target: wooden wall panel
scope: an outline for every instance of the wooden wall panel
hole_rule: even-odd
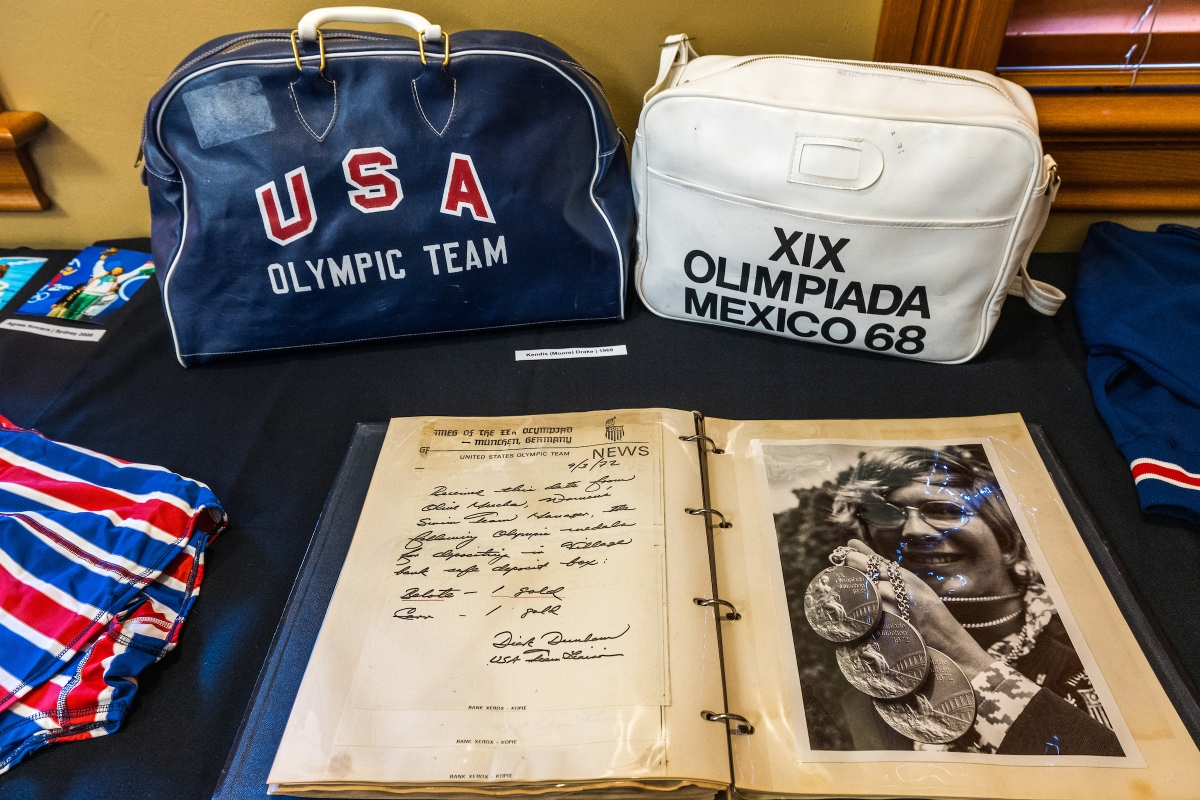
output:
[[[884,0],[876,43],[875,60],[994,71],[1003,45],[1005,29],[1015,0]]]
[[[1200,207],[1200,94],[1184,92],[1085,91],[1081,92],[1040,92],[1034,94],[1044,149],[1058,160],[1063,183],[1054,207],[1063,211],[1193,212]],[[996,71],[1014,0],[884,0],[875,50],[875,60]],[[1053,88],[1053,75],[1042,75],[1038,85]],[[1067,73],[1064,84],[1080,77]]]
[[[1082,94],[1034,94],[1044,149],[1058,161],[1063,183],[1054,206],[1058,210],[1091,211],[1151,211],[1190,212],[1200,209],[1200,96],[1191,93],[1141,94],[1111,91]]]

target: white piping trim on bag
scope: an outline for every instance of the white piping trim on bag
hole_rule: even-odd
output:
[[[552,62],[542,58],[522,53],[492,50],[468,50],[455,53],[455,57],[470,55],[497,55],[523,58],[546,65],[560,74],[584,96],[592,116],[596,147],[596,155],[592,179],[589,185],[589,197],[609,230],[617,254],[620,279],[620,317],[625,318],[626,271],[620,243],[611,221],[599,205],[594,192],[598,178],[601,158],[599,124],[595,107],[587,91],[564,70]],[[251,59],[223,62],[198,71],[179,81],[163,101],[155,123],[155,137],[164,154],[171,156],[161,138],[162,119],[170,102],[178,91],[192,79],[224,67],[246,65],[294,64],[294,57],[267,59]],[[164,307],[167,315],[177,359],[185,368],[169,300],[170,281],[186,242],[188,218],[188,186],[180,169],[180,181],[183,186],[183,205],[182,230],[176,252],[169,265],[163,283]],[[374,50],[327,54],[328,59],[364,56],[405,57],[420,57],[418,52]],[[317,61],[321,56],[305,56],[300,60]]]
[[[801,209],[712,188],[647,167],[648,176],[662,183],[714,198],[728,203],[769,210],[800,218],[836,224],[903,229],[967,230],[1004,227],[1015,223],[1015,216],[961,220],[931,219],[926,220],[859,217]]]

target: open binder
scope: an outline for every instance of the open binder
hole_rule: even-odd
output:
[[[1186,797],[1200,771],[1200,713],[1192,688],[1137,598],[1042,432],[1015,415],[955,420],[793,422],[734,422],[664,409],[466,420],[420,419],[359,425],[323,512],[214,798],[265,797],[270,790],[307,796],[358,796],[588,793],[616,798],[658,792],[698,799],[732,787],[749,796],[1083,797],[1148,784],[1159,797]],[[605,665],[637,654],[665,677],[650,693],[660,712],[656,743],[620,742],[626,771],[599,770],[557,755],[513,757],[494,739],[440,745],[435,727],[452,714],[487,714],[487,710],[429,711],[411,718],[404,699],[363,710],[363,674],[404,659],[413,650],[412,625],[438,625],[453,640],[452,624],[473,614],[470,599],[457,592],[463,614],[439,620],[412,601],[392,611],[394,641],[379,642],[380,618],[351,636],[332,640],[327,630],[348,606],[344,586],[363,582],[368,563],[382,564],[378,552],[356,559],[350,543],[371,533],[374,518],[394,521],[391,547],[422,535],[381,498],[432,485],[445,491],[425,506],[450,508],[447,492],[475,490],[439,482],[436,460],[545,451],[536,468],[511,458],[494,470],[499,493],[529,484],[531,499],[562,483],[532,482],[546,463],[579,464],[577,452],[626,453],[658,452],[635,476],[659,475],[659,487],[637,496],[662,507],[626,523],[661,518],[666,609],[661,637],[666,666],[645,649],[594,660]],[[813,579],[789,561],[798,540],[789,527],[800,507],[772,515],[770,505],[791,490],[801,503],[824,501],[867,463],[864,456],[918,446],[966,450],[991,463],[1046,587],[1090,684],[1067,700],[1108,725],[1108,744],[1089,753],[1013,753],[976,744],[923,745],[889,732],[849,684],[817,662],[830,654],[810,644],[797,586]],[[533,670],[515,684],[545,679],[545,669],[574,669],[579,664],[545,662],[569,652],[598,656],[629,634],[602,630],[576,636],[563,624],[565,646],[521,646],[529,632],[511,629],[518,646],[499,648],[507,668]],[[444,778],[387,766],[392,740],[370,740],[372,727],[402,721],[387,735],[403,737],[415,718],[427,720],[430,729],[413,733],[399,763],[426,765],[434,755],[457,754],[467,763],[487,752],[488,773],[448,767]],[[578,529],[559,563],[621,548],[635,526],[615,527],[592,517],[556,525]],[[541,571],[523,596],[487,604],[550,618],[559,586]],[[388,604],[387,596],[437,600],[422,586],[387,587],[385,582],[353,598],[356,615],[371,616],[364,602]],[[702,656],[684,670],[676,656],[680,639],[695,635]],[[603,491],[626,490],[620,464],[604,471]],[[462,654],[435,655],[438,672],[452,677]],[[534,531],[516,527],[510,540],[536,552]],[[592,712],[550,709],[544,719],[578,718]],[[822,512],[808,519],[808,528],[832,536]],[[457,541],[438,531],[421,540],[449,547]],[[466,527],[427,514],[410,522],[446,522],[445,530]],[[587,743],[615,761],[613,744]],[[562,705],[586,708],[601,701],[567,699]],[[355,772],[373,747],[385,754]],[[622,696],[596,682],[589,692]],[[684,606],[696,614],[683,634]],[[510,557],[497,565],[537,565]],[[646,703],[645,685],[628,689]],[[626,732],[642,722],[618,719]],[[424,562],[409,559],[409,576]],[[342,692],[333,712],[327,697]],[[540,759],[533,772],[519,765]],[[507,722],[489,729],[519,730]],[[491,680],[480,666],[479,685]],[[819,479],[841,473],[841,482]]]

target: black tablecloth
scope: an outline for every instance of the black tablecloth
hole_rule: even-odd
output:
[[[735,419],[902,418],[1019,412],[1046,431],[1192,677],[1200,676],[1198,539],[1195,527],[1141,515],[1129,471],[1095,410],[1085,378],[1084,353],[1069,303],[1056,318],[1042,317],[1010,297],[994,335],[980,357],[965,365],[939,366],[658,318],[631,299],[626,322],[564,325],[441,337],[232,361],[184,370],[175,360],[158,294],[148,287],[116,313],[103,339],[95,343],[53,340],[23,332],[0,330],[0,414],[51,437],[129,460],[154,463],[207,483],[225,505],[233,524],[208,550],[205,583],[176,650],[143,675],[130,719],[116,735],[46,748],[0,777],[0,798],[208,798],[219,775],[309,538],[356,422],[418,415],[513,415],[661,405]],[[627,344],[627,357],[515,362],[514,349]],[[1075,258],[1038,255],[1032,265],[1033,274],[1068,288],[1074,283]],[[42,279],[73,253],[52,251]],[[145,240],[120,244],[147,251]]]

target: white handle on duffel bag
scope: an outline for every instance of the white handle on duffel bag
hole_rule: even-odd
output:
[[[647,102],[658,93],[675,85],[682,75],[683,69],[691,59],[698,57],[696,51],[692,48],[688,34],[677,34],[668,36],[661,47],[660,68],[655,84],[645,94],[643,100]]]
[[[1035,226],[1020,264],[1020,268],[1008,290],[1009,295],[1022,296],[1035,311],[1047,316],[1054,316],[1066,299],[1065,293],[1053,285],[1031,278],[1027,269],[1028,260],[1046,224],[1051,206],[1061,183],[1056,164],[1053,158],[1047,154],[1043,158],[1043,166],[1046,177],[1045,191],[1040,198],[1042,206],[1034,217]]]
[[[370,23],[392,23],[407,26],[418,32],[426,42],[438,40],[443,36],[440,26],[431,24],[423,17],[415,13],[394,9],[364,6],[345,6],[315,9],[305,14],[298,24],[297,28],[300,40],[309,42],[316,41],[318,28],[330,22],[339,21]]]

